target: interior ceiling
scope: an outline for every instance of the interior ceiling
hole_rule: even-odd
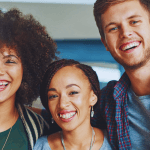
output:
[[[93,3],[97,0],[0,0],[0,2],[16,2],[31,3],[53,3],[68,4],[86,4],[90,5],[95,4]]]
[[[0,1],[0,6],[1,8],[4,12],[10,10],[10,9],[15,8],[19,9],[24,14],[32,14],[36,20],[37,20],[44,26],[45,26],[48,32],[53,39],[100,39],[100,37],[99,32],[94,19],[93,12],[93,5],[77,4],[69,4],[39,3],[27,3],[28,0],[26,0],[26,3],[19,2],[15,2],[11,0],[11,2],[5,2],[8,1],[2,2]],[[57,1],[58,3],[58,0],[54,0]],[[62,1],[65,2],[65,0]],[[74,0],[69,0],[72,1]],[[88,1],[90,0],[85,0]]]

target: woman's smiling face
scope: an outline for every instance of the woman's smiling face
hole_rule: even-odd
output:
[[[20,86],[22,79],[23,73],[23,69],[22,65],[21,60],[17,55],[15,51],[12,49],[6,48],[8,47],[4,47],[0,50],[2,50],[0,53],[0,103],[2,103],[8,101],[15,101],[15,97],[16,93]]]
[[[92,89],[88,79],[83,72],[83,71],[78,68],[74,66],[66,66],[57,71],[55,75],[53,77],[51,81],[49,86],[48,97],[48,103],[49,109],[52,115],[52,116],[56,122],[62,129],[67,130],[72,130],[79,126],[79,125],[84,124],[90,123],[90,112],[91,106],[95,104],[97,101],[97,97],[94,93]]]

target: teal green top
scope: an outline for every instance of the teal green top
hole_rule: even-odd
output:
[[[4,150],[28,150],[28,142],[27,137],[25,132],[24,127],[20,118],[20,116],[17,121],[12,128],[11,133],[10,131],[10,135],[4,148]],[[9,133],[10,129],[7,130],[3,132],[0,132],[0,148],[1,150]]]

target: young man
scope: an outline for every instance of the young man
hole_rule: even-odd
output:
[[[101,39],[106,48],[107,51],[110,51],[115,60],[123,66],[125,70],[125,72],[119,81],[114,82],[114,81],[109,82],[107,86],[102,90],[100,106],[100,110],[96,110],[96,112],[94,120],[97,124],[99,117],[102,113],[106,121],[108,131],[111,144],[113,145],[114,149],[127,150],[133,149],[134,150],[150,150],[150,42],[150,0],[97,0],[94,6],[94,14],[95,18],[101,37]]]

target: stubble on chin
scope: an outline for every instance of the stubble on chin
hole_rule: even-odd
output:
[[[141,57],[141,60],[137,60],[137,62],[134,62],[132,63],[127,60],[125,61],[121,59],[116,56],[112,55],[115,60],[124,67],[125,70],[129,70],[133,71],[140,68],[144,66],[149,62],[150,62],[150,46],[145,52],[145,53],[142,59]]]

